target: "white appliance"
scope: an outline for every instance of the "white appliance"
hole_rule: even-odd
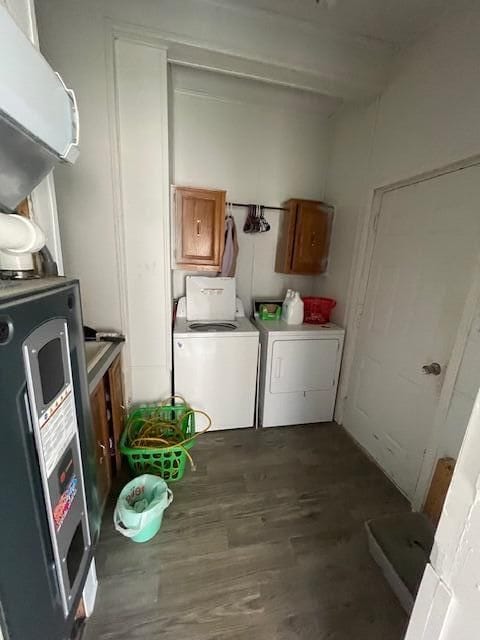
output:
[[[174,392],[184,397],[192,407],[205,411],[212,419],[214,430],[250,427],[254,425],[259,335],[259,331],[245,316],[242,303],[235,295],[235,282],[233,278],[214,278],[190,276],[187,280],[187,296],[179,300],[173,334],[174,376]],[[200,415],[196,422],[198,431],[204,424]],[[208,300],[215,310],[213,319]],[[232,320],[231,315],[232,304],[234,311]]]
[[[32,191],[59,161],[73,163],[78,155],[79,129],[78,111],[74,93],[65,86],[59,75],[54,72],[46,61],[17,25],[6,8],[0,4],[0,37],[2,57],[0,70],[0,210],[11,211]]]
[[[186,310],[187,320],[223,320],[234,321],[236,312],[236,299],[235,294],[236,290],[234,278],[222,277],[215,278],[202,276],[186,277]]]
[[[0,273],[3,277],[6,272],[14,274],[20,272],[33,274],[34,266],[33,257],[33,253],[40,251],[45,246],[45,237],[43,231],[31,220],[20,215],[12,214],[0,214]]]
[[[259,426],[268,427],[329,421],[333,418],[344,339],[344,330],[333,324],[320,325],[304,324],[295,326],[289,325],[281,320],[262,320],[255,316],[255,322],[259,329],[261,348],[259,394]]]

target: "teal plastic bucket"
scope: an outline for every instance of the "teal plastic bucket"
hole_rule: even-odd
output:
[[[161,527],[164,511],[171,503],[173,499],[173,494],[163,479],[149,474],[144,474],[126,484],[118,497],[113,517],[115,529],[124,536],[137,543],[146,542],[155,536]]]

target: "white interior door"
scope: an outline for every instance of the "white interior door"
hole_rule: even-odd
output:
[[[374,251],[346,406],[344,424],[376,459],[386,472],[408,497],[413,497],[451,351],[480,246],[480,167],[473,167],[389,192],[383,195]],[[421,368],[433,362],[440,363],[441,375],[426,375]]]

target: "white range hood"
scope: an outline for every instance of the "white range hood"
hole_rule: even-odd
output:
[[[74,93],[65,86],[59,75],[54,72],[47,62],[19,28],[5,7],[0,4],[0,39],[1,47],[0,70],[0,210],[11,211],[33,190],[59,161],[73,163],[78,156],[79,130],[78,112]]]

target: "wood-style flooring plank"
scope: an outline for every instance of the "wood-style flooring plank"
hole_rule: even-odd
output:
[[[85,640],[320,640],[401,640],[406,626],[406,617],[369,554],[363,521],[384,514],[408,511],[410,506],[372,461],[356,446],[342,428],[332,423],[272,429],[217,432],[205,435],[192,451],[198,472],[188,471],[180,483],[171,485],[175,500],[166,512],[160,533],[147,544],[136,544],[117,535],[111,523],[114,499],[107,509],[96,556],[100,585],[95,613],[86,626]]]

